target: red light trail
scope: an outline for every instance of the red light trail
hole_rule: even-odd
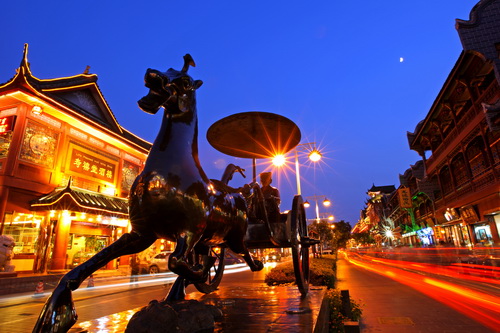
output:
[[[355,265],[379,274],[384,275],[403,284],[407,285],[430,297],[435,299],[444,304],[494,330],[500,328],[500,300],[499,293],[489,294],[446,281],[439,280],[439,276],[453,277],[476,282],[489,284],[493,287],[500,284],[497,278],[500,273],[498,267],[488,267],[488,272],[483,265],[460,265],[444,266],[422,263],[392,260],[359,255],[354,253],[344,253],[346,260]],[[422,273],[431,273],[434,277],[422,275]],[[381,269],[380,265],[384,265],[384,269]]]

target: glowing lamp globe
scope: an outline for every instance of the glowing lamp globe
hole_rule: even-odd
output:
[[[314,149],[309,153],[308,158],[313,162],[317,162],[322,159],[322,155],[318,150]]]
[[[279,167],[279,166],[283,166],[286,162],[286,158],[283,154],[279,154],[275,156],[274,156],[272,160],[272,164]]]

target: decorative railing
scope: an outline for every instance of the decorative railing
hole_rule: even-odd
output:
[[[483,93],[477,100],[466,112],[463,118],[458,122],[457,126],[450,131],[450,132],[437,148],[433,151],[431,156],[427,160],[427,170],[432,170],[434,163],[439,160],[439,158],[446,149],[451,146],[452,141],[458,138],[458,136],[482,111],[482,107],[481,103],[490,101],[498,91],[500,88],[495,80]]]
[[[450,204],[469,193],[477,192],[495,182],[495,179],[500,177],[496,176],[497,171],[493,170],[493,168],[488,168],[483,172],[467,182],[441,198],[434,201],[435,210],[449,206]]]
[[[488,168],[490,169],[479,177],[475,177],[473,181],[473,190],[476,191],[480,190],[481,188],[485,187],[494,182],[495,178],[495,176],[492,169]]]
[[[458,133],[461,133],[467,125],[471,123],[474,118],[481,112],[483,106],[475,104],[477,105],[471,107],[461,120],[457,124],[456,128],[458,131]]]

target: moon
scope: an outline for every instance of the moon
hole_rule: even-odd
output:
[[[399,61],[401,64],[404,60],[404,58],[402,57],[401,58],[400,56]]]

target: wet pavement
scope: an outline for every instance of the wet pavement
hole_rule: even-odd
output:
[[[314,332],[316,325],[322,325],[317,321],[326,288],[312,287],[307,297],[302,298],[297,288],[293,286],[284,287],[259,285],[251,286],[247,285],[243,286],[224,285],[216,292],[206,295],[195,292],[188,295],[187,299],[195,299],[207,304],[216,305],[223,313],[223,319],[215,325],[214,332],[250,332],[254,333],[265,332],[281,332],[286,333],[301,332]],[[131,316],[141,308],[138,308],[85,322],[76,324],[69,332],[85,332],[116,333],[124,331]]]
[[[317,287],[311,286],[308,296],[303,299],[296,286],[268,286],[264,283],[265,273],[272,267],[266,267],[265,271],[245,274],[248,278],[243,279],[236,274],[232,275],[225,275],[222,282],[217,291],[207,295],[197,292],[191,285],[187,290],[187,299],[192,299],[216,306],[223,312],[223,319],[215,325],[214,332],[249,332],[253,333],[268,332],[283,332],[291,333],[317,332],[321,325],[324,325],[323,316],[318,320],[325,291],[325,287]],[[77,322],[69,332],[110,333],[124,332],[129,320],[140,308],[136,308],[85,322]]]
[[[225,286],[215,293],[204,296],[200,298],[203,302],[217,306],[222,310],[224,317],[222,321],[216,325],[216,332],[313,332],[318,324],[318,318],[326,288],[322,287],[311,287],[307,296],[303,299],[295,286],[282,287],[261,285],[252,287],[248,286]]]

